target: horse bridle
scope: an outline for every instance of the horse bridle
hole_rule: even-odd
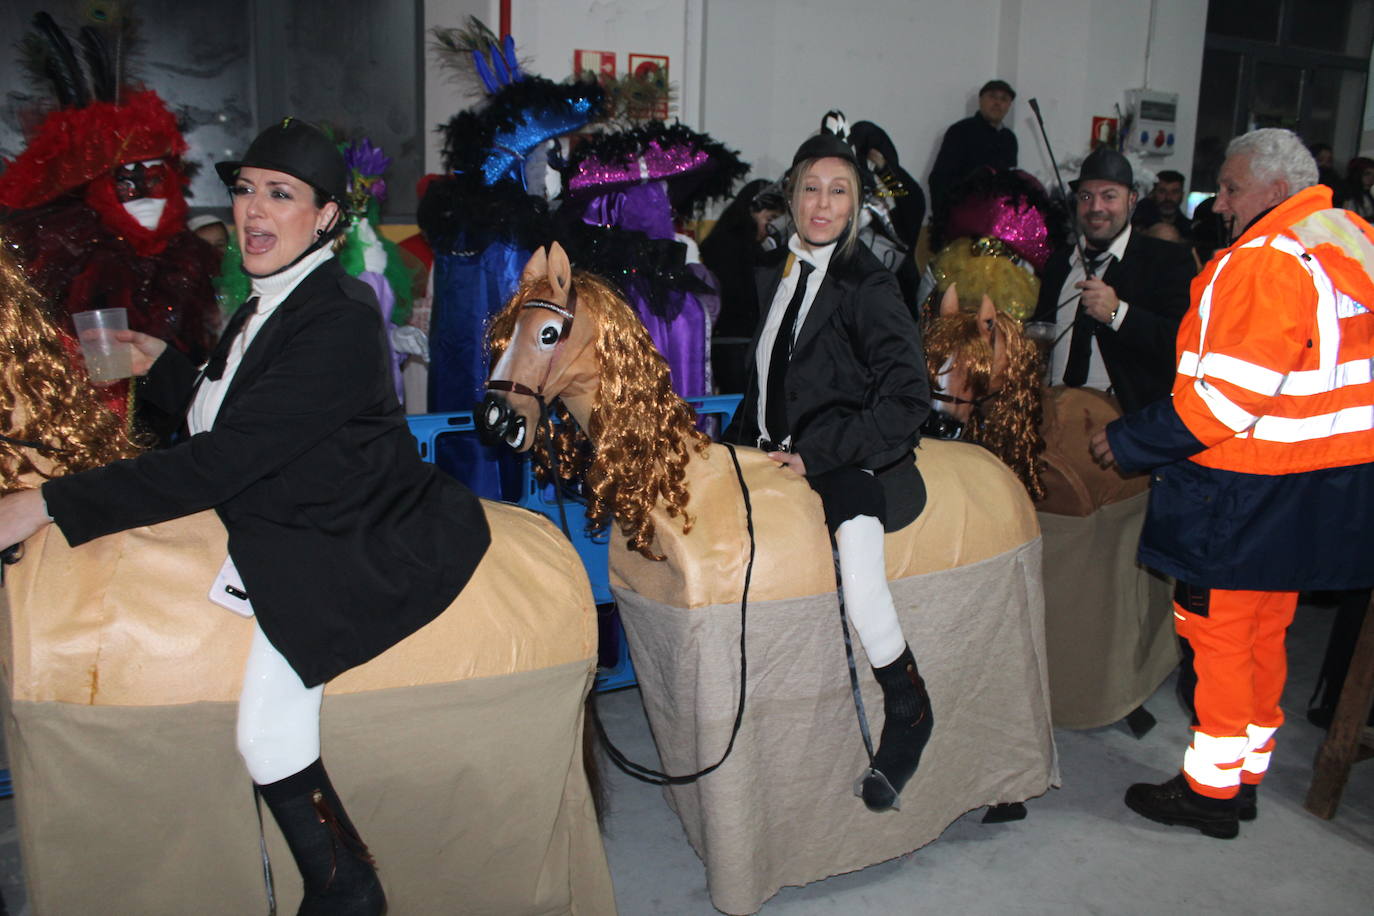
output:
[[[958,405],[970,405],[974,411],[979,411],[984,403],[1001,395],[1005,386],[988,392],[981,396],[973,399],[967,399],[941,392],[932,391],[931,396],[935,400]],[[991,334],[990,346],[995,350],[998,332],[997,326],[992,319],[988,319],[989,330]]]
[[[976,410],[980,409],[984,403],[999,396],[1003,393],[1003,388],[999,388],[974,399],[967,399],[941,392],[932,392],[931,397],[936,400],[948,403],[972,406]]]
[[[564,322],[540,383],[538,390],[533,390],[521,383],[510,380],[488,380],[487,389],[525,395],[536,399],[542,407],[544,403],[543,392],[556,359],[558,350],[569,337],[574,323],[576,311],[576,290],[570,287],[567,306],[565,307],[544,299],[531,299],[521,304],[520,309],[541,309],[553,312],[563,317]]]

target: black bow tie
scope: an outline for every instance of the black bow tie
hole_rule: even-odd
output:
[[[213,381],[221,380],[226,366],[230,347],[248,320],[255,312],[259,301],[259,297],[252,297],[233,315],[216,345],[206,366],[204,377]]]

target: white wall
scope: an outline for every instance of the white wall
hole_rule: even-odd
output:
[[[424,81],[425,173],[441,172],[442,137],[435,128],[445,123],[457,112],[470,106],[483,97],[481,84],[474,76],[462,78],[441,67],[432,48],[433,40],[429,33],[433,27],[462,28],[470,16],[475,16],[495,31],[499,30],[498,0],[424,0],[425,55],[424,62]]]
[[[978,86],[994,74],[997,31],[986,26],[999,17],[999,0],[962,0],[958,3],[872,0],[842,4],[824,0],[708,0],[706,18],[703,130],[741,150],[759,174],[779,175],[802,140],[817,129],[826,109],[841,108],[851,121],[872,120],[889,132],[906,168],[923,181],[946,125],[965,115]]]
[[[1037,96],[1050,140],[1059,159],[1086,153],[1092,116],[1115,116],[1114,104],[1125,108],[1124,91],[1137,87],[1179,93],[1175,153],[1165,157],[1151,157],[1146,163],[1155,171],[1168,168],[1190,173],[1195,136],[1207,7],[1206,0],[1155,0],[1155,34],[1149,41],[1151,2],[1122,3],[1117,0],[1004,0],[1003,7],[1021,6],[1018,46],[1019,66],[1013,83],[1021,94],[1013,111],[1023,167],[1047,177],[1052,170],[1030,108],[1021,101]]]
[[[1124,90],[1146,86],[1146,48],[1152,4],[1144,0],[802,0],[513,0],[512,33],[533,71],[555,80],[569,76],[574,48],[616,51],[622,72],[628,51],[670,55],[672,80],[679,85],[679,114],[684,122],[741,151],[758,175],[780,175],[798,144],[815,129],[827,108],[841,108],[852,121],[871,119],[889,131],[907,169],[924,182],[946,126],[976,110],[976,88],[993,76],[1008,80],[1019,93],[1009,121],[1019,137],[1022,166],[1047,178],[1053,174],[1027,100],[1037,96],[1055,152],[1061,158],[1086,152],[1092,115],[1113,115],[1113,103],[1124,105]],[[1148,62],[1149,88],[1180,93],[1176,153],[1150,162],[1153,167],[1189,170],[1194,139],[1207,0],[1155,0],[1155,31]],[[497,0],[425,0],[427,25],[459,25],[470,10],[497,28]],[[466,101],[439,77],[431,55],[426,67],[426,110],[431,125],[444,121]],[[427,169],[438,167],[437,143],[432,137]]]

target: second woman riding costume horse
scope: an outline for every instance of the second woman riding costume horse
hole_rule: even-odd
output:
[[[901,791],[915,771],[934,724],[930,703],[912,652],[903,635],[886,578],[883,532],[908,525],[924,506],[924,488],[912,454],[930,406],[930,389],[917,325],[903,301],[895,278],[857,240],[857,219],[862,193],[858,165],[847,141],[825,129],[798,148],[787,182],[795,232],[788,243],[791,253],[782,270],[760,276],[760,302],[771,303],[755,335],[750,376],[741,407],[724,438],[763,448],[774,458],[804,477],[821,498],[838,555],[844,602],[884,693],[885,722],[872,769],[862,778],[859,790],[871,810],[895,808]]]

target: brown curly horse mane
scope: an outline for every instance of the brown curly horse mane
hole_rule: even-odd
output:
[[[969,390],[959,396],[975,401],[994,391],[1000,392],[975,406],[964,437],[990,450],[1017,475],[1034,501],[1042,499],[1045,492],[1042,478],[1044,442],[1041,432],[1042,413],[1040,356],[1034,343],[1023,336],[1021,322],[998,310],[995,316],[995,332],[1006,344],[1009,363],[1001,378],[994,378],[994,347],[980,334],[975,313],[960,310],[957,314],[929,317],[924,339],[927,361],[933,379],[947,361],[964,366]]]
[[[0,239],[0,346],[5,350],[0,371],[0,424],[6,437],[47,446],[42,450],[0,439],[0,493],[32,486],[34,475],[50,478],[73,473],[136,454],[138,449],[127,436],[119,419],[101,404],[93,387],[82,371],[73,367],[75,352],[64,347],[64,337],[50,319],[42,301]]]
[[[695,414],[672,389],[669,368],[635,312],[606,282],[591,274],[575,271],[576,321],[592,322],[596,328],[595,354],[601,377],[587,431],[580,430],[560,403],[551,410],[561,421],[555,444],[560,474],[564,479],[582,478],[588,503],[587,516],[594,527],[603,527],[614,519],[628,539],[628,547],[653,560],[664,559],[652,550],[655,528],[650,512],[660,501],[671,518],[681,516],[685,532],[691,530],[692,518],[686,511],[689,495],[684,483],[686,466],[693,452],[705,452],[710,440],[694,426]],[[523,303],[531,298],[550,297],[552,290],[546,279],[522,284],[489,326],[488,345],[493,366],[508,345]],[[534,446],[541,479],[547,479],[550,459],[547,429],[541,429]]]

